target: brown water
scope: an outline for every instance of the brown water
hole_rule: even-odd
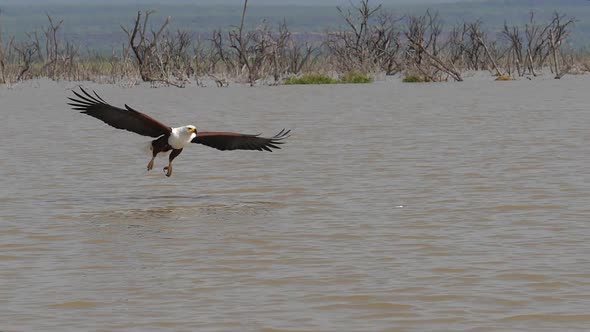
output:
[[[590,77],[567,77],[562,80],[495,82],[485,80],[417,86],[388,81],[367,85],[158,89],[85,84],[116,105],[130,104],[174,126],[192,123],[201,129],[272,133],[286,126],[296,130],[279,152],[221,152],[198,145],[190,146],[177,158],[172,178],[162,175],[163,158],[149,174],[144,170],[149,158],[142,150],[147,138],[107,127],[99,121],[67,109],[65,98],[75,83],[35,82],[0,90],[0,156],[0,331],[408,331],[587,330],[590,323],[590,118],[589,102]]]

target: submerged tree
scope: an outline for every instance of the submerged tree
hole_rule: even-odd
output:
[[[407,40],[406,53],[406,57],[408,61],[408,65],[416,70],[424,76],[430,81],[441,81],[441,74],[445,74],[452,77],[455,81],[463,81],[461,72],[457,67],[454,57],[444,56],[448,43],[441,43],[440,38],[443,30],[443,26],[437,13],[433,14],[428,10],[425,15],[419,16],[409,16],[405,33],[404,33]]]
[[[358,6],[353,5],[345,11],[340,7],[336,7],[340,14],[345,20],[347,28],[327,33],[326,45],[330,56],[333,57],[336,67],[345,72],[359,71],[364,73],[382,71],[389,75],[396,74],[401,68],[401,63],[399,59],[399,52],[401,48],[400,32],[397,28],[397,21],[392,14],[383,12],[381,5],[371,7],[368,0],[362,0]]]

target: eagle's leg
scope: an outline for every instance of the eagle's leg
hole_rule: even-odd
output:
[[[169,162],[168,166],[164,167],[162,171],[166,172],[166,176],[169,177],[172,175],[172,161],[181,153],[183,149],[173,149],[169,157]]]
[[[165,152],[171,149],[172,148],[168,145],[166,136],[163,136],[156,140],[153,140],[150,145],[150,150],[152,153],[152,157],[147,166],[147,170],[149,171],[153,169],[155,159],[158,153]]]
[[[153,141],[150,146],[150,150],[152,151],[152,157],[147,166],[147,170],[150,171],[153,169],[154,161],[158,153],[161,152],[159,149],[155,148],[154,143],[156,141]]]
[[[147,170],[150,171],[153,169],[154,162],[155,158],[155,155],[149,162],[147,166]]]

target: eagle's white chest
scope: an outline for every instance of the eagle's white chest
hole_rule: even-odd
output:
[[[172,148],[177,149],[181,149],[193,139],[197,135],[193,132],[190,132],[186,126],[182,127],[173,128],[171,133],[168,139],[168,143]]]

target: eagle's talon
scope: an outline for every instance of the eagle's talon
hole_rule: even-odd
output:
[[[169,177],[171,176],[172,172],[172,168],[167,166],[163,168],[163,172],[164,171],[166,176]]]

